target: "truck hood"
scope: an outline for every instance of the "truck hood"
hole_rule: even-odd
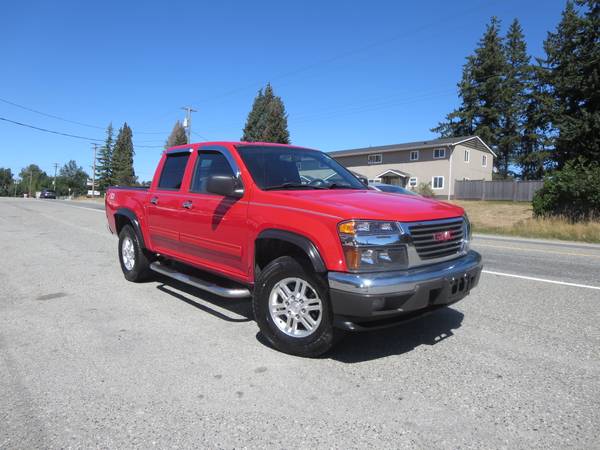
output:
[[[337,216],[342,220],[353,219],[391,220],[407,222],[442,219],[461,216],[465,213],[461,207],[447,203],[426,198],[420,196],[389,193],[370,190],[303,190],[270,192],[271,200],[275,202],[302,208],[311,211]]]

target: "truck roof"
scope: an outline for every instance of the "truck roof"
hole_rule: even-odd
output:
[[[283,144],[267,142],[259,142],[237,141],[212,141],[210,142],[200,142],[182,145],[171,147],[166,150],[167,153],[184,149],[201,145],[203,146],[218,145],[223,146],[232,145],[237,147],[240,146],[254,146],[258,145],[262,146],[266,146],[294,148],[301,148],[305,149],[308,147],[303,147],[295,145],[289,144]]]

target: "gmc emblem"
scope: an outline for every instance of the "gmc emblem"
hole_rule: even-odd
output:
[[[452,234],[451,231],[441,231],[443,232],[438,232],[433,234],[433,238],[435,242],[436,241],[441,242],[450,240],[452,238]]]

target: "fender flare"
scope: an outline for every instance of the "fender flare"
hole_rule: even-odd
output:
[[[312,264],[314,269],[318,273],[328,272],[326,266],[318,250],[312,241],[305,236],[289,231],[277,229],[265,229],[256,237],[256,241],[263,239],[277,239],[288,242],[297,246],[305,252]]]
[[[141,228],[139,221],[135,213],[131,209],[127,208],[118,208],[114,215],[116,219],[118,215],[125,217],[129,220],[138,236],[140,240],[141,247],[145,249],[146,247],[143,234]]]

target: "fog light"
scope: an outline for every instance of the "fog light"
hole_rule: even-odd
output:
[[[385,298],[378,298],[373,301],[372,306],[374,311],[378,311],[383,309],[385,305]]]

